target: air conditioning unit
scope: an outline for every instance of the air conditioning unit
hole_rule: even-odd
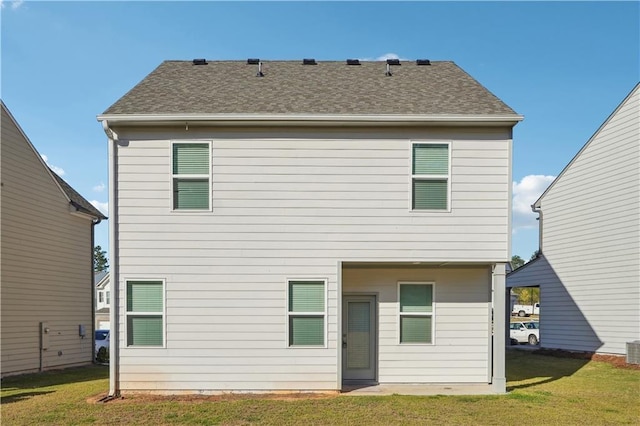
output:
[[[640,339],[635,341],[626,343],[626,353],[627,351],[626,362],[629,364],[640,364]]]

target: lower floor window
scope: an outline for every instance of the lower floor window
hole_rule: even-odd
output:
[[[399,339],[400,343],[419,343],[428,344],[433,343],[433,283],[399,283]]]
[[[301,281],[288,281],[288,320],[289,346],[325,346],[325,326],[326,310],[325,281]]]
[[[146,281],[126,281],[126,318],[127,346],[164,346],[164,282],[160,280],[150,280]]]

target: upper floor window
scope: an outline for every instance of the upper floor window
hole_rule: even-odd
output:
[[[98,292],[98,299],[99,303],[103,303],[103,297],[104,295],[102,291]]]
[[[450,182],[450,147],[449,143],[413,143],[412,148],[412,210],[436,210],[447,211],[450,207],[450,192],[449,188]]]
[[[173,189],[173,210],[209,210],[211,197],[210,182],[211,171],[210,168],[210,143],[206,142],[193,142],[183,143],[181,142],[172,144],[172,167]]]

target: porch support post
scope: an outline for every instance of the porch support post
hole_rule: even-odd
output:
[[[492,277],[493,285],[493,359],[492,385],[495,393],[506,393],[506,368],[505,364],[506,338],[506,318],[505,314],[506,306],[506,265],[503,263],[494,264]]]

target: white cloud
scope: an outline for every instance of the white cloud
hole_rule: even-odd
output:
[[[398,59],[402,61],[406,61],[409,59],[400,57],[398,54],[394,53],[386,53],[386,54],[373,58],[367,57],[369,58],[360,58],[360,60],[365,61],[385,61],[388,59]]]
[[[15,10],[19,8],[23,5],[24,1],[25,0],[15,0],[8,2],[4,0],[0,0],[0,8],[5,8],[7,4],[8,3],[9,3],[11,10]]]
[[[93,187],[93,191],[98,192],[103,192],[105,190],[106,186],[102,181],[101,183]]]
[[[536,219],[538,215],[531,211],[531,205],[535,202],[551,183],[555,178],[555,176],[541,175],[529,175],[522,178],[521,182],[513,182],[513,202],[512,206],[513,212],[513,221],[512,223],[513,233],[516,233],[518,229],[527,229],[537,226]]]
[[[60,176],[63,176],[65,173],[64,169],[61,168],[56,166],[49,163],[48,158],[46,155],[42,154],[41,156],[42,158],[50,169]]]
[[[387,53],[385,54],[380,56],[375,59],[375,61],[385,61],[388,59],[400,59],[405,60],[402,58],[397,54],[395,53]]]
[[[100,202],[96,200],[91,200],[90,202],[93,206],[99,210],[104,214],[108,214],[108,202]]]

